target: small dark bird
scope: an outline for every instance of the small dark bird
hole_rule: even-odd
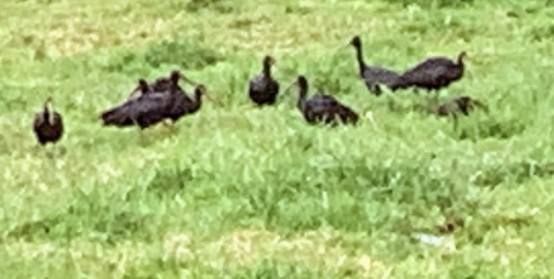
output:
[[[447,86],[463,77],[465,65],[463,60],[466,55],[466,51],[462,51],[458,56],[457,61],[455,62],[445,57],[431,57],[405,72],[392,84],[391,89],[394,91],[398,89],[405,89],[411,87],[423,88],[429,91],[434,90],[438,90]]]
[[[475,107],[479,107],[488,112],[488,109],[483,103],[468,96],[461,96],[445,102],[439,105],[435,110],[435,114],[441,117],[450,116],[455,116],[460,113],[467,116],[471,110]]]
[[[62,136],[64,131],[64,127],[62,117],[59,113],[48,107],[52,103],[52,98],[48,97],[44,103],[44,107],[43,111],[36,114],[34,120],[33,129],[34,127],[34,132],[38,141],[42,146],[48,143],[56,143]]]
[[[319,93],[307,98],[308,90],[308,82],[304,76],[300,75],[295,83],[299,89],[299,98],[297,104],[297,108],[302,112],[305,119],[308,123],[313,124],[321,122],[334,125],[338,124],[337,120],[339,120],[343,123],[348,124],[353,124],[357,123],[359,117],[352,109],[342,104],[333,97],[329,95]]]
[[[274,58],[268,55],[263,58],[263,68],[262,73],[251,79],[249,83],[249,96],[251,100],[255,103],[260,106],[265,105],[271,105],[275,103],[277,96],[279,92],[279,83],[272,77],[271,72],[271,66],[275,64]]]
[[[389,87],[397,80],[400,75],[396,72],[391,70],[376,66],[368,66],[364,61],[362,49],[362,44],[361,40],[359,36],[355,36],[350,43],[356,49],[357,55],[357,61],[359,65],[359,75],[363,80],[367,87],[370,92],[378,96],[382,94],[380,83],[388,87]]]

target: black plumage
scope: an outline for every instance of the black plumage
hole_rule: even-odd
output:
[[[43,111],[36,113],[34,120],[33,127],[35,135],[38,141],[42,145],[49,143],[55,143],[60,140],[62,136],[64,131],[64,127],[63,120],[61,114],[50,108],[49,107],[52,101],[51,97],[48,97],[44,103]]]
[[[299,98],[297,104],[297,108],[302,112],[305,119],[308,123],[313,124],[322,122],[328,124],[336,125],[339,121],[346,124],[353,124],[357,123],[359,117],[352,109],[342,104],[332,96],[320,93],[314,95],[309,98],[307,97],[308,91],[308,83],[305,77],[301,75],[297,79],[296,84],[299,89]]]
[[[167,110],[167,117],[175,122],[180,118],[188,114],[193,114],[197,112],[201,108],[202,104],[202,97],[207,96],[206,91],[206,86],[199,84],[195,89],[194,94],[194,98],[191,98],[185,94],[180,93],[176,92],[172,93],[173,99],[172,104]]]
[[[121,105],[108,110],[102,113],[101,117],[105,125],[110,125],[122,127],[137,125],[142,129],[156,124],[164,120],[169,119],[175,122],[184,115],[196,112],[200,107],[202,103],[201,98],[205,93],[205,85],[198,85],[195,91],[195,95],[194,99],[187,96],[177,84],[166,84],[165,87],[157,87],[165,91],[155,91],[145,82],[141,79],[139,86],[141,92],[148,92],[148,94],[142,94],[136,98],[130,99]]]
[[[441,89],[462,78],[464,74],[465,65],[463,60],[466,55],[466,51],[462,51],[458,56],[457,61],[453,61],[445,57],[431,57],[403,73],[394,83],[391,87],[393,90],[404,89],[411,87],[423,88],[429,91]]]
[[[271,105],[275,103],[277,96],[279,92],[279,83],[272,77],[271,72],[271,68],[275,61],[273,57],[269,56],[265,56],[262,63],[263,67],[262,73],[251,79],[249,83],[249,96],[252,101],[258,105]]]
[[[139,86],[141,94],[140,96],[128,100],[121,105],[115,107],[105,111],[101,115],[104,125],[111,125],[120,127],[124,127],[136,125],[143,129],[162,121],[166,118],[165,115],[167,109],[171,103],[172,99],[171,95],[164,92],[153,92],[150,87],[142,78],[139,82]]]
[[[450,116],[455,116],[460,113],[467,116],[474,107],[479,107],[488,112],[488,109],[483,103],[468,96],[460,96],[448,101],[444,102],[437,106],[435,110],[435,114],[441,117]]]
[[[359,74],[369,91],[377,96],[383,93],[380,85],[384,85],[388,87],[393,84],[397,80],[400,75],[396,72],[392,70],[377,66],[370,66],[366,64],[364,60],[362,48],[362,44],[361,40],[359,36],[355,36],[350,43],[356,50],[357,54],[357,60],[359,67]]]

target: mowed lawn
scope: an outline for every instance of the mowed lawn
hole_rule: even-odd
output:
[[[554,102],[554,2],[545,0],[451,1],[397,0],[355,1],[137,0],[57,0],[13,1],[0,2],[0,278],[550,278],[554,272],[554,142],[553,138]],[[172,127],[160,125],[148,129],[103,127],[98,114],[124,101],[141,76],[150,80],[169,74],[175,68],[189,78],[204,83],[217,102],[206,100],[198,113],[183,118]],[[377,97],[369,93],[359,78],[354,49],[346,45],[354,35],[361,35],[366,62],[402,71],[430,56],[456,57],[463,49],[469,54],[464,78],[437,94],[404,90]],[[296,107],[297,89],[284,90],[301,73],[310,81],[310,92],[328,91],[361,115],[359,125],[333,128],[307,125]],[[275,107],[256,108],[247,97],[247,80],[261,71],[261,58],[270,53],[277,61],[275,75],[283,89]],[[57,146],[38,147],[30,125],[48,95],[53,97],[55,109],[63,114],[66,132]],[[489,113],[478,111],[457,121],[436,117],[428,112],[437,102],[466,94],[487,103]],[[435,228],[452,219],[463,219],[463,225],[447,235]],[[437,246],[413,237],[417,233],[441,238]]]

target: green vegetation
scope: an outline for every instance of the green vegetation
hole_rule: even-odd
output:
[[[0,2],[0,278],[549,278],[554,272],[554,194],[554,145],[553,120],[554,6],[551,0],[445,1],[404,0],[338,1],[111,0],[107,1],[20,0]],[[440,119],[426,113],[426,107],[437,101],[432,95],[407,91],[373,97],[358,78],[353,49],[343,48],[356,33],[362,36],[367,61],[402,70],[433,54],[454,57],[463,49],[468,52],[466,77],[441,93],[440,100],[466,94],[486,102],[491,113],[478,112],[461,120],[455,130],[451,119]],[[102,127],[98,113],[124,100],[142,76],[150,80],[180,69],[190,78],[204,83],[221,104],[207,101],[198,114],[181,119],[173,129],[160,125],[144,131]],[[277,106],[257,109],[247,100],[246,81],[260,71],[262,55],[271,53],[277,60],[276,76],[284,89],[299,73],[308,76],[313,91],[325,89],[363,115],[360,126],[331,128],[307,125],[295,107],[295,90],[281,94]],[[63,114],[67,132],[58,146],[38,147],[31,129],[32,117],[48,94],[54,97],[54,107]],[[445,238],[455,245],[436,247],[413,240],[412,233],[435,233],[433,228],[451,217],[461,217],[466,225]]]

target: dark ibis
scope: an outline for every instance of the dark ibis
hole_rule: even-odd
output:
[[[396,72],[392,70],[377,66],[371,66],[366,64],[364,60],[361,40],[359,36],[355,36],[350,43],[356,50],[357,54],[357,60],[359,67],[359,74],[369,91],[377,96],[382,95],[382,90],[380,85],[384,85],[389,87],[397,80],[400,75]]]
[[[320,93],[314,95],[308,98],[307,96],[308,92],[308,83],[306,78],[302,75],[299,75],[295,83],[299,90],[299,96],[297,104],[297,108],[302,112],[305,119],[308,123],[313,124],[322,122],[326,124],[332,124],[334,127],[339,121],[345,124],[356,124],[359,118],[358,114],[348,107],[342,104],[332,96]]]
[[[54,144],[60,140],[62,136],[64,131],[64,127],[63,120],[61,114],[51,108],[52,99],[53,98],[49,97],[45,101],[43,111],[36,113],[34,120],[33,126],[34,132],[38,141],[41,145],[45,145],[48,143]]]
[[[251,100],[255,103],[260,106],[265,105],[271,105],[275,103],[277,96],[279,92],[279,84],[272,76],[271,71],[271,67],[275,64],[275,60],[272,56],[266,55],[263,60],[262,65],[263,65],[262,72],[258,75],[251,79],[249,83],[249,96]]]
[[[451,59],[444,57],[433,57],[429,58],[403,73],[394,83],[390,88],[394,91],[398,89],[404,89],[412,87],[421,88],[425,89],[429,91],[435,90],[435,91],[448,86],[452,83],[461,79],[464,74],[464,59],[466,56],[466,52],[462,51],[458,56],[456,61],[452,61]]]

